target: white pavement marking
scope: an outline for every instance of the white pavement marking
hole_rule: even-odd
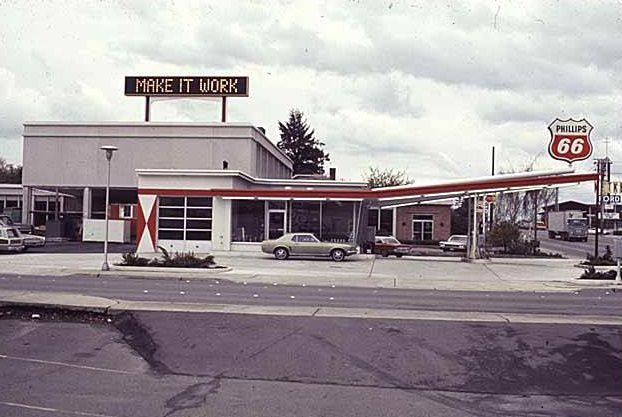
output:
[[[68,367],[81,369],[86,370],[103,372],[134,375],[139,375],[139,373],[121,370],[112,369],[106,368],[93,367],[89,366],[72,364],[63,362],[51,361],[44,360],[31,358],[17,357],[6,355],[0,354],[0,359],[4,359],[36,363],[51,365]]]
[[[42,411],[58,413],[78,415],[80,416],[99,417],[120,417],[118,416],[113,416],[105,414],[94,413],[77,411],[57,409],[53,408],[38,406],[10,402],[0,401],[0,405],[4,405],[8,406],[28,409]]]
[[[400,320],[417,320],[471,322],[524,323],[558,324],[622,325],[622,317],[590,315],[565,315],[521,313],[504,313],[461,311],[441,311],[386,309],[374,309],[338,307],[275,306],[265,306],[226,304],[174,303],[143,301],[120,301],[112,310],[149,311],[168,311],[185,312],[243,314],[312,317],[351,318],[388,319]]]

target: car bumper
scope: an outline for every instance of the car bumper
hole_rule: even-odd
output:
[[[39,241],[35,242],[24,242],[24,246],[29,247],[27,248],[38,247],[43,247],[45,246],[45,242],[43,241]]]
[[[23,251],[25,247],[23,244],[3,244],[5,245],[0,245],[0,251],[11,252],[16,252]]]

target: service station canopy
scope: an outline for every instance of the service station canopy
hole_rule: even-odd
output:
[[[369,189],[323,189],[306,186],[305,189],[287,187],[277,188],[203,189],[192,190],[192,195],[217,196],[226,199],[276,199],[309,200],[359,200],[368,199],[377,201],[378,205],[384,207],[396,207],[421,202],[443,200],[449,198],[464,197],[495,193],[509,193],[577,184],[583,182],[596,181],[598,177],[597,172],[581,173],[575,173],[571,168],[557,171],[536,171],[492,176],[443,182],[429,185],[420,185],[412,184],[400,186]],[[139,194],[154,194],[165,195],[179,193],[178,190],[139,188]],[[138,174],[149,175],[150,171],[141,169]],[[250,182],[261,181],[252,178]]]
[[[125,95],[132,96],[157,96],[214,97],[225,97],[229,96],[248,97],[248,77],[242,76],[125,76]]]

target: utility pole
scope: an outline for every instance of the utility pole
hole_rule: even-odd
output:
[[[595,239],[594,258],[598,258],[599,241],[599,237],[601,225],[601,220],[603,216],[603,211],[604,207],[602,203],[603,197],[603,181],[606,173],[607,175],[607,180],[610,181],[610,166],[611,162],[608,157],[596,159],[597,171],[598,174],[596,186],[596,201],[595,224]]]
[[[489,203],[489,217],[488,215],[489,230],[493,228],[492,227],[494,222],[494,202]],[[492,160],[491,175],[494,176],[495,174],[495,148],[493,145],[492,150]]]

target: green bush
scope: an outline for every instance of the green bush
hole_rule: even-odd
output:
[[[163,267],[196,268],[209,268],[216,265],[213,255],[208,255],[204,257],[198,257],[192,252],[176,252],[172,255],[164,248],[159,246],[160,251],[162,252],[161,259],[154,258],[152,259],[143,258],[134,253],[126,253],[122,255],[122,262],[118,265],[125,266],[140,266]]]
[[[147,258],[140,257],[135,253],[128,252],[122,255],[122,263],[119,265],[130,266],[148,266],[151,260]]]
[[[587,279],[610,280],[615,280],[617,274],[616,270],[602,271],[596,271],[594,266],[590,265],[584,272],[580,277],[580,279]]]
[[[613,256],[611,249],[609,245],[605,246],[605,251],[602,256],[595,257],[589,253],[586,254],[586,260],[581,263],[582,265],[605,266],[612,266],[617,264],[617,263]]]
[[[521,233],[518,225],[506,221],[502,221],[494,225],[488,235],[488,241],[491,246],[499,246],[503,247],[505,253],[522,254],[528,253],[528,249],[527,244],[521,241]]]

